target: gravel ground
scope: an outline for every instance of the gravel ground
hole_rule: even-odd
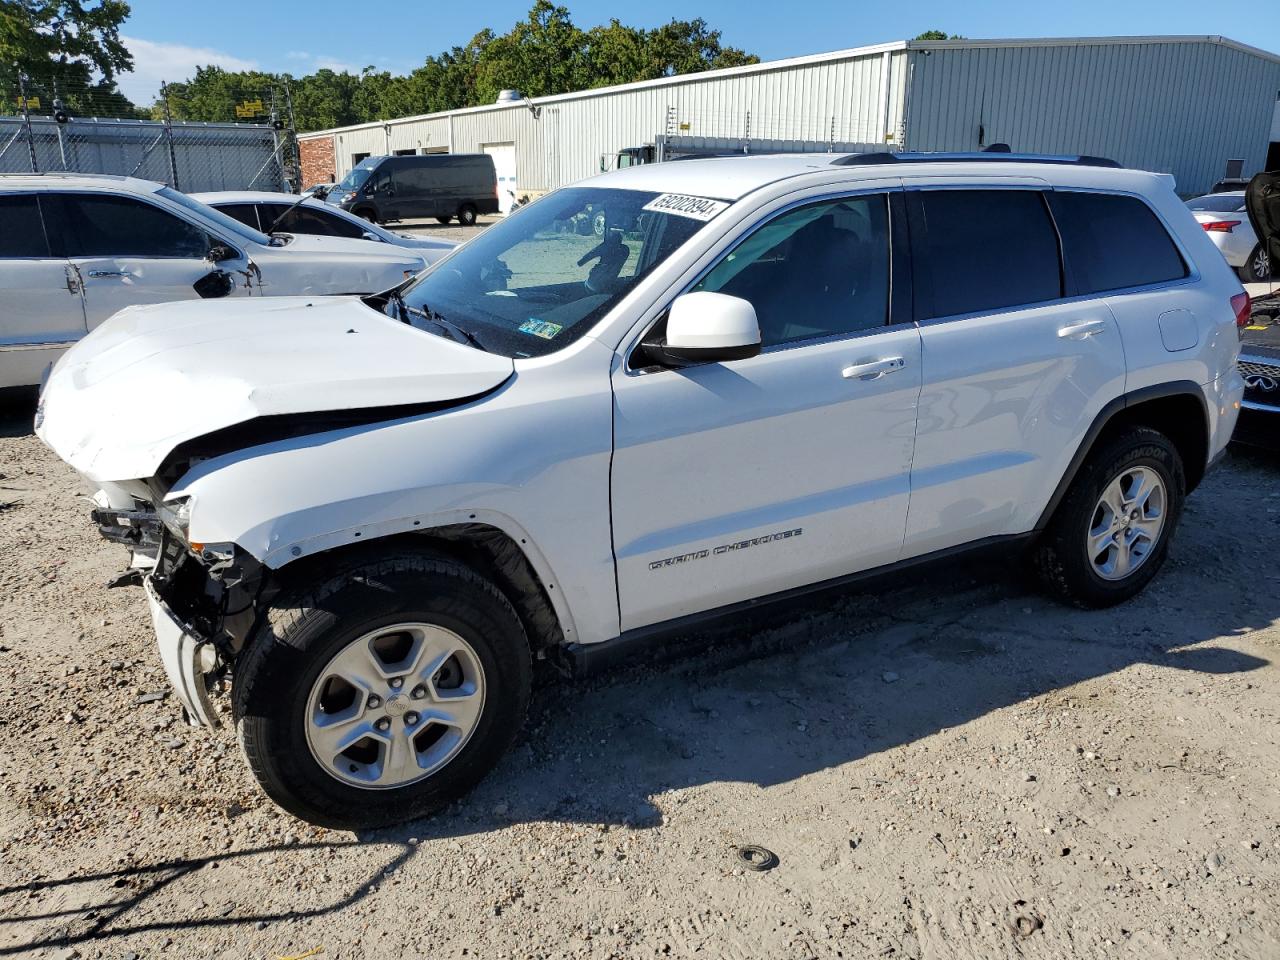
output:
[[[691,638],[660,660],[583,683],[547,682],[537,691],[526,734],[493,775],[465,801],[429,820],[361,836],[312,828],[281,813],[258,795],[230,733],[186,729],[165,689],[140,590],[103,588],[125,557],[93,532],[74,476],[29,433],[29,399],[0,412],[0,957],[295,957],[501,957],[1042,958],[1280,957],[1280,806],[1277,717],[1280,581],[1272,554],[1280,523],[1279,458],[1235,451],[1191,499],[1169,566],[1146,595],[1105,613],[1067,610],[1040,597],[1007,568],[973,566],[905,576],[901,585],[824,596],[713,635]],[[763,844],[780,859],[767,873],[743,869],[734,856],[739,844]]]

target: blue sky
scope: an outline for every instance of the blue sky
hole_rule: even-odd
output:
[[[133,14],[123,32],[138,64],[133,74],[121,78],[122,89],[136,101],[150,101],[161,80],[179,80],[192,73],[196,64],[216,63],[230,69],[256,68],[304,74],[324,66],[356,72],[367,64],[406,73],[427,55],[463,43],[486,25],[502,33],[527,13],[531,0],[467,3],[409,0],[357,3],[346,0],[216,0],[131,0]],[[921,0],[912,3],[870,4],[847,0],[795,0],[776,2],[647,0],[640,4],[576,0],[564,3],[580,28],[606,22],[613,16],[633,25],[651,27],[675,18],[701,16],[723,33],[723,40],[769,60],[910,37],[931,28],[974,38],[1159,34],[1217,34],[1280,53],[1280,17],[1263,15],[1266,4],[1229,4],[1170,0],[1130,3],[1101,0],[1049,3],[1032,0],[958,3]]]

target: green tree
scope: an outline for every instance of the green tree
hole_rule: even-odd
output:
[[[948,35],[945,31],[933,30],[926,30],[912,39],[918,41],[943,40],[956,40],[965,39],[962,35]]]
[[[57,96],[75,113],[117,116],[134,116],[138,110],[115,88],[116,75],[133,67],[132,58],[119,37],[119,28],[131,11],[127,3],[117,0],[0,0],[0,93],[3,97],[0,113],[16,113],[19,72],[27,79],[28,96],[39,96],[43,110]]]

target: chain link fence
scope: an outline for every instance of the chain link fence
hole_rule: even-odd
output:
[[[0,114],[0,173],[61,172],[112,174],[154,180],[187,192],[248,189],[293,192],[299,183],[297,144],[288,111],[275,110],[276,103],[288,101],[276,91],[242,94],[238,101],[226,104],[226,120],[202,122],[173,119],[174,114],[191,105],[171,100],[166,86],[154,104],[142,110],[115,93],[86,88],[63,92],[51,83],[40,83],[20,74],[3,84],[6,97]]]

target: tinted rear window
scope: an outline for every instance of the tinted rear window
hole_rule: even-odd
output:
[[[932,281],[933,305],[931,315],[937,317],[988,311],[1055,299],[1061,296],[1061,272],[1057,236],[1040,192],[1028,190],[939,190],[919,192],[925,223],[924,251]]]
[[[0,197],[0,222],[4,227],[0,232],[0,258],[49,258],[49,252],[36,196],[32,194]]]
[[[1187,275],[1186,265],[1162,223],[1144,202],[1134,197],[1063,191],[1055,191],[1050,195],[1055,217],[1063,242],[1065,262],[1079,293],[1089,294],[1180,279]]]

